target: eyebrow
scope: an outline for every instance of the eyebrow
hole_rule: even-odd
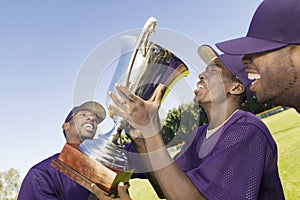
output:
[[[218,63],[212,62],[208,64],[205,70],[207,70],[211,68],[217,68],[222,69],[222,65],[221,65]]]
[[[98,118],[96,113],[93,112],[88,110],[81,110],[76,113],[77,114],[81,112],[84,113],[91,113],[97,118]]]

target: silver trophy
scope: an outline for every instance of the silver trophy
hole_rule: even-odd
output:
[[[154,17],[150,17],[146,22],[139,36],[136,40],[136,43],[130,58],[129,63],[124,65],[124,61],[120,61],[115,70],[109,89],[114,92],[114,84],[117,82],[127,86],[132,91],[138,96],[145,100],[150,99],[158,85],[161,84],[165,85],[167,88],[164,94],[162,101],[163,102],[173,85],[180,79],[189,74],[189,70],[184,62],[167,49],[151,41],[150,38],[154,33],[157,25],[157,21]],[[110,116],[114,121],[116,125],[116,130],[112,140],[115,144],[123,131],[127,127],[126,122],[118,116],[112,116],[110,113]],[[112,103],[109,96],[108,98],[108,103]],[[128,39],[130,37],[123,37]]]

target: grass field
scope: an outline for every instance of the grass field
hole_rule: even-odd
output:
[[[300,149],[298,145],[300,144],[300,115],[293,109],[289,109],[282,112],[263,119],[266,124],[271,132],[276,142],[278,147],[279,157],[278,166],[279,164],[279,172],[284,190],[286,199],[291,200],[300,199]],[[131,196],[133,200],[155,200],[159,199],[156,195],[154,191],[148,181],[138,179],[129,181],[131,185],[129,191]]]
[[[271,132],[277,144],[278,148],[279,159],[278,157],[279,172],[284,190],[286,199],[291,200],[300,199],[300,149],[298,145],[300,144],[300,115],[293,109],[289,109],[285,111],[274,115],[264,119],[263,120],[266,124]]]

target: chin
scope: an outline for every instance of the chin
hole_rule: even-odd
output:
[[[264,95],[260,95],[256,93],[257,102],[262,103],[266,103],[270,104],[277,105],[279,104],[276,99],[276,96],[270,96]]]
[[[199,102],[197,98],[197,96],[195,96],[193,100],[194,103],[199,104]]]
[[[87,139],[93,139],[95,135],[95,134],[88,133],[83,135],[82,134],[82,138]]]

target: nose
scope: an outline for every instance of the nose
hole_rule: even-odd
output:
[[[87,120],[89,120],[93,122],[93,123],[96,122],[96,116],[94,114],[90,114],[88,115],[87,116]]]
[[[202,80],[206,79],[206,77],[204,73],[205,72],[203,72],[199,74],[198,77],[201,81]]]

